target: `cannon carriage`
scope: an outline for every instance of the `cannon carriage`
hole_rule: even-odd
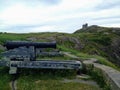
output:
[[[39,54],[42,55],[46,54],[47,55],[57,55],[60,53],[58,52],[54,53],[50,52],[41,52],[37,53],[35,52],[43,48],[56,48],[56,42],[36,42],[20,41],[9,41],[4,44],[4,45],[7,49],[7,51],[3,52],[1,55],[3,56],[3,60],[0,60],[0,66],[6,66],[10,68],[9,73],[10,74],[16,74],[17,72],[17,68],[33,68],[50,69],[72,69],[79,70],[83,67],[82,66],[80,61],[72,60],[44,60],[45,59],[41,60],[36,60],[36,56]]]

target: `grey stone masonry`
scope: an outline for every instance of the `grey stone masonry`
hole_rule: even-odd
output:
[[[87,64],[93,64],[95,68],[101,69],[105,77],[110,85],[112,90],[120,90],[120,72],[116,70],[111,67],[107,66],[97,63],[94,63],[98,60],[94,59],[90,59],[92,60],[87,60],[82,63]]]
[[[99,69],[102,70],[103,73],[106,79],[110,85],[111,89],[114,90],[120,90],[120,72],[111,67],[97,63],[95,63],[99,60],[92,58],[90,59],[84,60],[83,63],[87,65],[92,64],[94,65],[94,67]],[[74,58],[80,58],[67,52],[62,52],[66,55]]]

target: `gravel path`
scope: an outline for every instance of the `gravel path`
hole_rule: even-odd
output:
[[[18,75],[13,75],[12,77],[12,81],[10,83],[11,90],[17,90],[17,81]]]
[[[88,80],[76,79],[64,79],[63,82],[66,83],[73,82],[86,84],[91,85],[97,87],[99,87],[96,82],[92,81],[93,80]]]

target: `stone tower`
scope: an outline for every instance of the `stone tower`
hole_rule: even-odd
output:
[[[88,27],[88,23],[86,23],[82,25],[82,29],[86,29]]]

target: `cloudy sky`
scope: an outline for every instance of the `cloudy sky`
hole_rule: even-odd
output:
[[[120,0],[0,0],[0,32],[14,32],[18,33],[37,32],[66,32],[71,33],[80,28],[81,28],[82,24],[87,23],[90,25],[97,25],[111,27],[120,27]]]

